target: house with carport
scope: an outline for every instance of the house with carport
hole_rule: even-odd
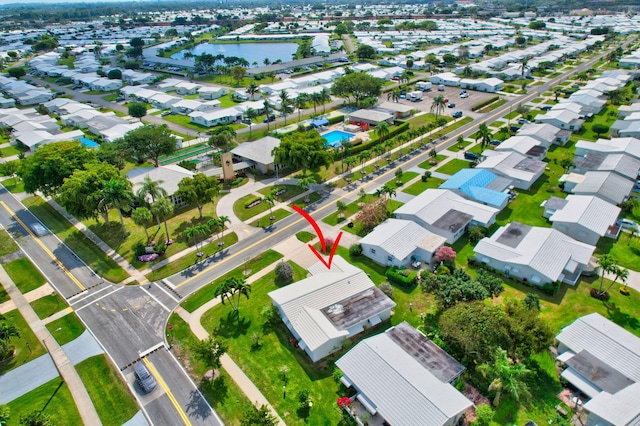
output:
[[[580,118],[579,114],[566,110],[553,110],[553,109],[544,114],[540,114],[535,117],[535,123],[545,123],[553,125],[562,129],[573,131],[579,131],[584,123],[584,120]]]
[[[429,265],[438,249],[446,243],[446,237],[430,232],[416,223],[406,220],[389,218],[360,240],[363,255],[382,265],[389,266],[406,267],[411,266],[418,267],[422,263]]]
[[[565,199],[552,197],[541,204],[545,209],[543,216],[548,217],[552,223],[552,227],[577,240],[590,245],[596,245],[601,237],[617,238],[621,229],[617,222],[621,209],[614,205],[595,196],[583,195],[570,195]],[[545,208],[548,203],[550,208]]]
[[[547,148],[537,139],[532,137],[516,135],[518,136],[513,136],[505,140],[499,145],[495,147],[495,151],[502,152],[508,152],[510,151],[519,153],[529,158],[542,161],[546,156]]]
[[[487,170],[471,168],[469,169],[462,169],[448,179],[439,186],[440,189],[445,189],[452,190],[458,194],[470,200],[474,201],[497,208],[501,210],[505,208],[509,202],[511,197],[511,190],[513,189],[512,180],[494,174]]]
[[[418,330],[405,321],[379,334],[363,340],[336,361],[336,365],[342,373],[341,381],[346,387],[355,389],[352,406],[356,411],[356,415],[368,418],[369,425],[444,426],[458,425],[466,410],[474,404],[453,386],[466,368]]]
[[[516,188],[527,190],[543,175],[547,165],[545,162],[527,157],[515,151],[497,151],[485,150],[483,153],[482,161],[476,165],[476,169],[482,169],[487,170],[497,175],[511,179]]]
[[[557,362],[564,368],[560,376],[580,392],[581,398],[584,402],[582,407],[587,414],[585,426],[623,426],[637,425],[640,421],[640,338],[598,313],[592,313],[581,317],[562,329],[556,337],[557,345]]]
[[[219,109],[214,109],[206,111],[194,111],[188,114],[191,122],[208,127],[212,127],[221,124],[227,124],[236,122],[242,119],[243,113],[234,107],[229,108]]]
[[[585,156],[588,151],[594,151],[606,153],[624,153],[634,157],[640,159],[640,139],[629,137],[623,138],[599,139],[595,142],[592,142],[580,140],[576,143],[576,156]]]
[[[340,349],[344,341],[390,318],[392,309],[397,304],[379,290],[364,271],[352,265],[337,254],[333,259],[329,270],[323,262],[317,262],[308,269],[311,276],[273,291],[268,294],[279,313],[284,323],[293,335],[299,348],[305,351],[312,361],[316,362]]]
[[[571,135],[570,131],[561,129],[550,124],[542,123],[529,123],[522,126],[517,133],[518,136],[529,136],[535,138],[540,141],[541,144],[547,148],[549,148],[553,144],[564,146],[569,140]]]
[[[253,168],[264,174],[266,174],[278,170],[274,161],[273,150],[280,145],[280,139],[271,136],[267,136],[251,142],[243,142],[231,150],[231,152],[237,160],[247,162]]]
[[[156,182],[160,182],[159,186],[166,191],[168,197],[175,207],[184,204],[184,201],[179,197],[175,195],[179,188],[178,184],[185,178],[192,178],[194,173],[177,165],[165,165],[167,166],[151,167],[135,168],[127,173],[127,178],[131,181],[134,191],[144,183],[146,177]],[[146,201],[150,203],[152,202],[151,196],[147,194]]]
[[[553,228],[534,227],[517,222],[512,222],[500,228],[490,237],[482,238],[474,249],[476,261],[486,265],[508,276],[513,276],[539,286],[549,283],[562,282],[573,285],[577,282],[584,269],[590,262],[595,246],[580,242]]]
[[[619,205],[627,199],[634,187],[634,182],[613,172],[603,171],[589,171],[584,174],[572,173],[562,175],[559,180],[562,184],[565,192],[581,195],[594,195],[606,201],[615,205]]]

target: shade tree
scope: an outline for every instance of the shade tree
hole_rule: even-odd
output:
[[[203,219],[203,208],[206,203],[211,202],[220,195],[220,185],[218,179],[213,176],[208,176],[202,173],[198,173],[191,177],[183,178],[178,184],[178,189],[175,194],[177,196],[181,198],[187,203],[195,203],[198,210],[200,219]]]

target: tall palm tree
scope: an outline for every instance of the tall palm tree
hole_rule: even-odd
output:
[[[264,197],[264,201],[269,205],[270,216],[272,213],[272,208],[274,205],[276,201],[275,196],[270,194]]]
[[[258,94],[259,89],[256,83],[255,82],[251,82],[247,88],[246,90],[247,92],[250,96],[250,100],[254,100],[254,97],[257,92]]]
[[[211,218],[207,223],[207,224],[212,232],[216,233],[216,239],[219,239],[219,232],[221,228],[221,224],[218,218]]]
[[[210,231],[209,227],[205,224],[199,224],[194,226],[186,228],[184,232],[185,239],[194,241],[197,253],[200,254],[202,249],[201,242],[202,244],[202,239],[208,235]]]
[[[615,265],[615,260],[610,254],[605,254],[597,260],[597,264],[600,268],[601,276],[598,292],[602,294],[604,277],[606,273],[614,272]]]
[[[326,111],[326,103],[331,101],[330,90],[325,87],[324,86],[320,92],[319,91],[320,101],[323,106],[323,113],[327,112]]]
[[[315,178],[312,176],[308,176],[298,180],[297,185],[300,188],[305,192],[311,189],[313,185],[317,183]],[[308,194],[304,199],[304,200],[307,204],[309,201]]]
[[[306,104],[308,98],[306,94],[302,93],[301,93],[295,98],[294,102],[294,106],[298,111],[298,120],[300,123],[301,119],[301,113],[304,108],[305,108]]]
[[[479,138],[481,142],[481,149],[485,150],[484,149],[489,143],[491,139],[492,135],[491,131],[487,125],[486,123],[482,123],[479,127],[476,138],[476,142],[477,142]]]
[[[117,209],[124,234],[126,235],[126,230],[122,214],[122,210],[129,211],[134,198],[131,189],[131,184],[128,180],[120,178],[112,178],[105,183],[101,193],[102,198],[100,204],[107,208],[113,208]]]
[[[320,93],[316,92],[310,95],[310,99],[313,104],[314,108],[314,115],[317,115],[317,105],[321,103],[321,98]]]
[[[437,121],[438,116],[443,113],[445,109],[445,104],[444,97],[443,95],[439,95],[435,97],[434,97],[430,110],[431,113],[435,115]]]
[[[150,239],[148,234],[147,227],[151,222],[153,218],[152,214],[148,208],[144,207],[139,207],[134,210],[131,217],[135,224],[143,228],[146,238],[147,243]]]
[[[224,238],[224,234],[225,224],[231,222],[228,216],[219,216],[218,219],[221,229],[221,237],[219,238],[223,239]]]
[[[385,138],[389,135],[389,127],[387,122],[383,121],[382,121],[378,123],[374,129],[375,134],[378,136],[380,144],[381,143],[383,143]]]
[[[489,376],[493,379],[489,387],[489,391],[495,391],[496,393],[493,403],[496,407],[500,402],[501,393],[505,392],[518,401],[523,397],[528,397],[530,394],[528,386],[524,379],[530,372],[523,363],[513,363],[507,356],[507,352],[500,347],[496,351],[495,361],[491,364],[482,364],[477,369],[483,374]]]
[[[251,137],[253,120],[258,117],[258,113],[255,109],[251,108],[248,108],[245,112],[245,116],[249,121],[250,135],[250,139]]]
[[[385,153],[385,149],[383,145],[384,144],[378,144],[372,149],[373,153],[377,154],[376,155],[378,161],[382,155],[383,154]]]
[[[143,181],[138,183],[140,187],[137,191],[136,194],[139,199],[141,203],[146,203],[146,198],[147,196],[151,197],[151,203],[155,202],[157,199],[168,196],[166,191],[161,185],[165,182],[162,180],[153,180],[147,176]]]
[[[525,56],[521,61],[520,63],[521,75],[524,78],[526,72],[531,70],[530,66],[528,66],[528,63],[530,58],[527,56]]]
[[[20,334],[18,329],[15,325],[8,322],[4,316],[0,315],[0,355],[4,355],[8,350],[8,346],[11,338],[15,337],[19,338]]]
[[[232,307],[234,312],[238,313],[240,301],[240,297],[245,296],[248,300],[251,288],[243,278],[229,277],[219,284],[215,290],[214,297],[221,297],[221,303],[224,304],[228,301]]]
[[[368,150],[364,150],[358,155],[358,160],[359,158],[361,165],[361,169],[363,173],[364,171],[364,163],[371,158],[371,154]]]
[[[396,88],[387,93],[387,100],[390,100],[395,103],[399,102],[400,96],[401,96],[401,92],[400,90]]]
[[[347,168],[347,172],[351,172],[350,171],[352,168],[357,162],[357,160],[353,157],[348,157],[344,159],[344,164],[345,164]]]
[[[265,115],[267,119],[268,132],[270,129],[270,120],[269,120],[272,110],[273,107],[272,106],[268,99],[265,99],[263,103],[263,107]]]
[[[281,103],[281,110],[284,116],[284,124],[286,127],[286,120],[287,114],[289,111],[289,107],[291,103],[291,98],[290,100],[289,93],[284,89],[282,89],[279,94],[279,98]]]
[[[174,206],[169,198],[163,197],[154,202],[151,206],[152,213],[158,217],[163,219],[165,230],[166,236],[166,240],[169,241],[170,239],[170,235],[168,230],[167,219],[169,217],[173,214],[174,210]]]

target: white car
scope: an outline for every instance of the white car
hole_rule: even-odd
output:
[[[460,98],[468,98],[469,96],[469,94],[468,93],[464,93],[460,95]]]
[[[620,226],[624,229],[634,229],[638,230],[638,224],[633,221],[629,219],[621,219],[619,222]]]

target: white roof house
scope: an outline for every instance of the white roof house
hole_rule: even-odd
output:
[[[546,167],[546,163],[539,160],[529,158],[519,153],[512,151],[495,151],[485,150],[483,153],[483,161],[476,165],[476,168],[489,170],[495,174],[512,179],[515,187],[522,189],[528,190],[538,178],[542,176]]]
[[[214,109],[206,111],[194,111],[189,114],[190,120],[191,122],[208,127],[212,127],[219,124],[230,123],[243,119],[242,118],[243,113],[233,106],[229,108],[219,109]]]
[[[581,140],[576,143],[576,156],[585,156],[588,151],[594,151],[606,153],[624,153],[640,159],[640,140],[632,137],[628,137],[624,138],[598,139],[595,143]]]
[[[516,222],[512,222],[500,228],[490,237],[486,237],[479,241],[474,249],[477,261],[487,264],[493,268],[537,285],[555,282],[565,282],[572,285],[576,283],[583,269],[589,262],[596,247],[578,241],[552,228],[533,227]]]
[[[558,344],[558,360],[564,363],[567,367],[560,375],[591,399],[584,404],[584,408],[589,414],[586,424],[609,426],[640,424],[640,342],[639,338],[598,313],[593,313],[579,318],[564,328],[556,337]]]
[[[242,161],[246,161],[252,163],[261,173],[265,174],[274,170],[275,165],[274,162],[273,149],[280,145],[280,139],[271,136],[267,136],[252,142],[245,142],[238,145],[238,146],[231,150],[231,153],[236,156]]]
[[[334,256],[330,270],[320,261],[308,269],[312,276],[269,293],[274,306],[278,308],[283,321],[298,341],[298,346],[306,352],[314,363],[340,348],[343,340],[360,333],[367,327],[376,325],[390,317],[390,311],[396,304],[376,287],[366,274],[360,269],[353,266],[339,256]]]
[[[442,73],[436,74],[430,77],[429,80],[432,84],[440,85],[440,84],[448,86],[455,86],[457,87],[460,83],[461,78],[455,74],[451,72],[446,72]]]
[[[365,339],[336,361],[336,365],[342,372],[342,382],[348,387],[353,386],[358,393],[354,398],[372,415],[370,424],[386,424],[410,426],[456,425],[462,414],[474,404],[451,385],[464,370],[463,366],[408,323],[402,322],[384,333]]]
[[[368,109],[362,109],[349,113],[349,122],[362,122],[367,123],[372,125],[376,125],[381,122],[385,121],[389,124],[392,124],[394,119],[394,115],[385,112]]]
[[[203,86],[198,89],[198,93],[201,98],[211,100],[219,98],[227,94],[228,93],[228,89],[224,87],[218,86]]]
[[[422,262],[428,265],[438,248],[445,244],[446,238],[427,230],[416,223],[408,220],[394,219],[390,218],[379,225],[371,232],[360,240],[364,255],[383,265],[394,266],[406,266],[413,263]]]
[[[566,110],[552,110],[543,115],[538,115],[534,118],[536,123],[544,123],[551,124],[562,129],[574,131],[579,130],[585,121],[579,118],[579,114]]]
[[[474,224],[487,227],[494,223],[499,209],[466,199],[451,190],[443,189],[428,189],[395,211],[397,218],[415,222],[431,232],[445,237],[450,244],[456,241],[464,232],[469,224]]]
[[[173,195],[178,189],[178,184],[182,179],[193,177],[194,173],[177,165],[168,165],[164,166],[143,168],[136,168],[127,173],[127,177],[132,183],[134,190],[144,182],[145,178],[149,178],[153,181],[161,181],[160,185],[166,192],[168,196],[175,205],[183,204],[181,200]],[[147,194],[146,201],[151,202],[151,197]]]
[[[629,195],[633,188],[634,182],[613,172],[599,171],[588,171],[583,175],[572,173],[561,176],[560,182],[564,182],[564,191],[575,194],[586,195],[594,195],[599,197],[604,200],[616,205],[622,203]]]
[[[579,173],[584,173],[588,171],[610,171],[615,173],[632,181],[636,181],[640,168],[640,159],[631,156],[624,153],[604,153],[595,151],[591,151],[582,157],[575,157],[573,161],[573,171]]]
[[[543,160],[546,156],[547,148],[537,139],[532,137],[519,135],[508,138],[495,148],[496,151],[511,151],[519,153],[529,158],[540,160]]]
[[[549,219],[553,224],[553,228],[558,230],[566,234],[579,241],[593,245],[597,244],[600,237],[606,236],[616,238],[620,228],[615,224],[621,211],[620,208],[595,196],[583,195],[569,195],[564,201],[562,207],[556,209]]]
[[[569,139],[571,134],[570,131],[564,130],[550,124],[542,123],[530,123],[522,126],[518,132],[518,136],[529,136],[538,139],[542,144],[548,148],[553,144],[564,145]]]

